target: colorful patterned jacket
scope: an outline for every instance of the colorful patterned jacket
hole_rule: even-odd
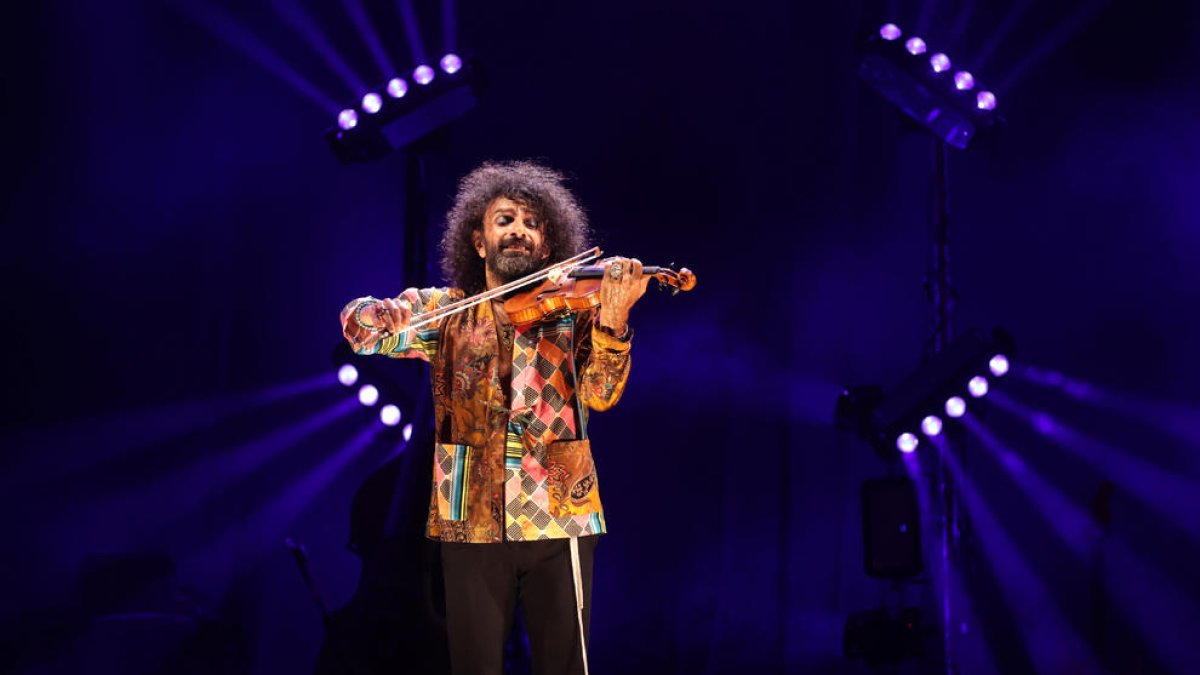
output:
[[[459,542],[484,543],[573,537],[600,534],[606,531],[594,464],[587,437],[588,409],[603,411],[619,402],[630,368],[630,342],[594,329],[595,310],[584,312],[537,324],[517,327],[497,321],[489,301],[409,333],[390,336],[356,353],[426,359],[431,365],[437,439],[427,533],[430,538]],[[424,313],[464,297],[460,289],[408,289],[400,296],[412,304],[414,322]],[[342,331],[353,347],[370,334],[355,321],[355,309],[370,297],[353,300],[341,312]],[[511,352],[510,386],[502,382],[501,357]]]

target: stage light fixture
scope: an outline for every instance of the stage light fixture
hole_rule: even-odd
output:
[[[900,27],[896,25],[896,32],[886,31],[886,25],[870,38],[864,46],[859,65],[859,75],[869,86],[912,119],[928,129],[944,142],[961,149],[965,149],[978,130],[998,122],[995,96],[990,92],[980,92],[973,98],[963,96],[963,92],[973,91],[981,84],[976,74],[960,68],[953,77],[942,77],[943,73],[952,72],[951,56],[941,51],[932,51],[927,61],[920,57],[932,48],[921,38],[914,35],[903,41],[899,38]]]
[[[397,426],[401,420],[402,414],[400,408],[393,404],[387,404],[382,407],[380,411],[380,418],[383,423],[388,426]]]
[[[460,117],[477,104],[475,93],[478,73],[458,54],[447,54],[439,62],[440,67],[453,77],[436,77],[435,68],[425,64],[417,66],[412,72],[412,80],[397,76],[364,93],[356,105],[340,112],[335,126],[326,131],[326,139],[337,158],[344,163],[358,163],[384,158],[395,150],[409,145]]]
[[[989,390],[989,382],[984,376],[974,376],[968,383],[968,391],[973,398],[980,398],[986,395]]]
[[[1002,354],[996,354],[989,362],[989,368],[993,375],[997,377],[1004,376],[1009,370],[1009,362],[1007,357]]]
[[[413,426],[410,422],[403,427],[402,434],[403,438],[406,442],[411,440],[413,432]]]
[[[342,385],[349,387],[353,385],[357,382],[359,375],[357,368],[351,364],[344,364],[339,367],[337,374],[338,380]]]
[[[948,417],[957,419],[965,415],[966,409],[966,402],[961,396],[952,396],[944,403],[944,409]]]
[[[867,442],[886,460],[895,459],[897,450],[908,452],[915,448],[911,441],[920,439],[912,431],[917,428],[929,439],[943,433],[946,418],[956,419],[966,414],[968,392],[978,396],[982,388],[992,385],[980,374],[999,354],[1012,354],[1016,346],[1011,337],[1001,329],[996,329],[989,334],[974,331],[960,337],[931,358],[892,389],[888,390],[876,385],[845,388],[839,396],[835,410],[835,424],[840,429],[853,431]]]
[[[433,68],[427,65],[419,65],[413,72],[412,76],[414,81],[421,85],[428,85],[435,79],[435,73]]]
[[[401,424],[406,421],[420,422],[422,407],[415,398],[422,390],[420,374],[391,359],[357,355],[345,339],[339,339],[332,349],[331,358],[332,366],[336,368],[339,382],[352,389],[347,394],[352,396],[384,425],[379,432],[398,440],[402,432]]]
[[[452,75],[458,72],[462,67],[462,60],[458,55],[451,53],[445,55],[440,62],[441,69],[447,74]]]
[[[922,420],[921,427],[922,432],[928,437],[935,437],[939,435],[943,428],[943,422],[937,415],[928,415]]]
[[[902,37],[902,30],[895,23],[886,23],[880,29],[880,37],[885,40],[892,41]]]
[[[408,84],[406,80],[397,77],[390,80],[387,84],[386,90],[389,96],[397,99],[402,98],[408,93]]]

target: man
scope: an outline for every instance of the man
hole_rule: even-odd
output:
[[[422,358],[431,364],[437,441],[427,534],[442,544],[451,665],[455,674],[501,674],[503,645],[519,600],[530,639],[534,673],[542,675],[586,672],[586,641],[595,539],[606,530],[587,433],[588,410],[603,411],[618,403],[630,369],[629,312],[648,285],[639,260],[609,259],[600,288],[600,307],[529,325],[512,325],[503,308],[503,299],[483,303],[411,331],[404,330],[427,312],[531,274],[586,249],[586,217],[558,173],[529,162],[485,164],[463,178],[441,242],[443,269],[453,288],[408,289],[394,299],[359,298],[341,310],[342,331],[357,353]]]

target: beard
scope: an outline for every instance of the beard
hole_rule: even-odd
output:
[[[529,275],[541,269],[545,265],[540,250],[535,250],[530,242],[516,238],[509,238],[494,246],[486,244],[486,267],[502,283],[508,283]],[[522,249],[516,250],[509,248],[514,245],[521,245]]]

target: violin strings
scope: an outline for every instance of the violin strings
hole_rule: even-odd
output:
[[[432,311],[425,316],[429,319],[436,319],[475,305],[481,301],[494,298],[516,289],[542,280],[549,276],[553,271],[560,269],[567,269],[574,265],[589,261],[599,256],[600,252],[598,248],[594,248],[521,278],[468,298],[463,299]]]
[[[406,327],[395,334],[414,331],[449,316],[492,299],[508,292],[543,280],[556,270],[567,269],[594,260],[602,253],[597,246],[565,260],[521,278],[468,298],[463,299],[424,314],[421,320]]]
[[[590,251],[586,251],[573,257],[517,280],[512,281],[498,287],[433,310],[425,315],[427,319],[435,319],[474,305],[480,299],[490,299],[520,287],[540,280],[550,274],[553,270],[570,265],[577,259],[585,259],[595,248]]]

